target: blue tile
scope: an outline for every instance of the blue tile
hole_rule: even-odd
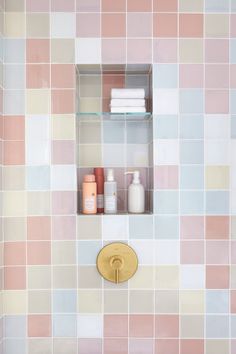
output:
[[[5,339],[4,342],[4,354],[26,354],[27,350],[26,341],[25,339]]]
[[[158,191],[156,192],[155,193],[155,198],[154,202],[155,208],[155,213],[158,214],[177,214],[179,209],[178,207],[179,203],[178,192],[176,191]]]
[[[203,139],[204,137],[204,119],[203,115],[182,115],[180,118],[180,138],[187,139]]]
[[[208,12],[229,12],[230,8],[230,0],[205,0],[205,11]]]
[[[135,121],[131,121],[126,123],[126,142],[129,144],[147,144],[151,139],[152,141],[150,134],[150,122],[146,121],[139,122]]]
[[[119,144],[124,143],[125,139],[125,124],[124,122],[106,121],[104,119],[103,126],[103,141],[104,143]]]
[[[190,140],[185,140],[180,142],[180,160],[181,164],[203,164],[204,160],[204,141],[202,140],[198,141]]]
[[[176,88],[178,83],[178,66],[175,64],[154,64],[153,70],[154,80],[154,88]]]
[[[53,312],[56,313],[76,313],[77,305],[77,300],[76,291],[74,290],[54,290],[53,295]]]
[[[4,323],[4,337],[8,337],[23,338],[26,336],[26,316],[19,315],[17,316],[5,316]]]
[[[236,12],[236,0],[231,0],[231,10],[232,12]]]
[[[229,214],[229,192],[221,191],[207,191],[206,194],[206,214],[209,215],[225,215]]]
[[[98,241],[78,241],[77,244],[77,254],[78,264],[81,265],[89,265],[96,264],[96,259],[99,252],[102,247],[102,242]]]
[[[53,336],[58,337],[76,337],[76,336],[77,329],[76,331],[77,324],[77,316],[75,315],[54,315],[53,318]]]
[[[206,318],[206,338],[228,338],[229,336],[229,316],[223,315],[207,315]]]
[[[231,336],[232,338],[236,338],[236,315],[231,315]]]
[[[230,93],[231,110],[231,113],[236,114],[236,90],[231,90]]]
[[[160,138],[163,139],[174,139],[178,138],[178,116],[174,115],[155,115],[154,118],[154,139]]]
[[[229,291],[227,290],[207,290],[206,293],[206,312],[209,313],[228,313],[229,309]]]
[[[230,60],[231,64],[235,64],[236,62],[236,39],[231,39],[230,42]]]
[[[49,190],[50,188],[50,170],[49,166],[31,166],[27,167],[27,189],[30,190]]]
[[[184,191],[180,192],[180,210],[182,215],[200,215],[204,214],[204,192],[202,191]]]
[[[166,216],[162,215],[160,216],[156,216],[155,219],[155,238],[160,239],[178,239],[179,237],[179,218],[176,216]]]
[[[236,139],[236,115],[232,115],[231,118],[231,137],[232,139]]]
[[[185,190],[192,189],[204,189],[204,167],[201,165],[184,165],[186,166],[181,166],[180,175],[180,188]]]
[[[180,113],[185,114],[194,113],[192,114],[203,113],[204,109],[204,95],[203,90],[197,89],[191,89],[187,90],[184,89],[180,90]]]
[[[23,39],[5,39],[4,42],[4,54],[5,62],[10,63],[25,63],[25,45],[26,41]]]
[[[153,216],[145,215],[141,215],[143,216],[130,216],[129,219],[129,237],[132,239],[151,239],[153,236]]]

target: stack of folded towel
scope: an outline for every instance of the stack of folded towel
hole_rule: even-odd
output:
[[[110,105],[111,113],[144,113],[146,112],[145,103],[145,93],[144,89],[140,88],[138,89],[112,89],[111,92],[111,101]]]

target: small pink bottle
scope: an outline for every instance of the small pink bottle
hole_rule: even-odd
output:
[[[97,212],[97,186],[95,180],[95,175],[85,175],[83,179],[82,192],[82,208],[83,214],[96,214]]]

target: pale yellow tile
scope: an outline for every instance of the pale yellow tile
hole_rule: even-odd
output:
[[[75,264],[76,262],[76,245],[75,241],[56,241],[52,243],[52,260],[53,264]]]
[[[2,175],[3,181],[3,189],[6,190],[24,190],[25,188],[25,167],[23,166],[5,166],[2,171],[3,171]]]
[[[172,290],[158,290],[160,291],[156,291],[155,310],[156,313],[160,313],[164,314],[169,313],[173,314],[175,313],[179,313],[179,296],[178,291]]]
[[[27,236],[26,225],[26,218],[20,217],[18,218],[4,218],[3,223],[3,227],[4,237],[5,241],[17,241],[26,240]]]
[[[54,353],[59,354],[77,354],[77,339],[73,338],[54,338],[53,343]]]
[[[74,39],[52,39],[51,42],[51,62],[54,63],[73,63],[76,61],[75,60]]]
[[[207,339],[206,342],[206,354],[229,354],[229,341],[224,339],[216,339],[218,340],[211,339]]]
[[[27,310],[27,292],[25,291],[21,291],[16,290],[12,291],[4,291],[3,296],[3,310],[6,316],[7,315],[13,315],[26,314]]]
[[[75,116],[73,115],[52,115],[52,139],[55,140],[74,140],[76,136],[75,120]]]
[[[80,123],[78,128],[79,132],[79,143],[82,144],[100,144],[101,142],[102,126],[101,121],[97,121],[99,122],[82,122]]]
[[[200,12],[204,12],[204,0],[179,0],[179,11],[182,12],[192,12],[196,13]]]
[[[3,216],[7,216],[8,217],[12,216],[17,217],[25,216],[26,214],[26,193],[22,191],[4,191],[3,194]]]
[[[104,293],[104,313],[115,313],[113,314],[122,313],[127,313],[128,311],[128,290],[105,290]]]
[[[89,75],[80,75],[79,86],[79,93],[80,97],[91,97],[89,98],[96,97],[101,97],[101,88],[102,90],[101,83],[101,77],[99,74],[98,76],[94,75],[93,76]]]
[[[50,338],[29,338],[28,341],[28,354],[37,354],[41,353],[46,354],[52,354],[52,339]]]
[[[77,274],[76,270],[76,266],[54,266],[53,269],[53,285],[54,289],[65,289],[69,288],[69,289],[78,287],[77,286],[77,282],[76,275]]]
[[[27,195],[27,209],[28,215],[49,215],[50,213],[50,192],[43,192],[39,191],[41,192],[28,192]]]
[[[227,166],[207,166],[205,169],[205,184],[206,189],[229,189],[229,167]]]
[[[192,314],[196,313],[197,314],[204,313],[204,292],[202,291],[195,291],[188,290],[184,291],[180,291],[180,312],[183,313],[188,314],[186,313]]]
[[[23,0],[8,0],[6,1],[5,2],[5,11],[8,12],[19,12],[24,11],[24,5],[25,1]]]
[[[102,279],[100,275],[97,270],[96,266],[81,266],[79,267],[78,268],[78,288],[83,289],[94,289],[101,288],[102,286]]]
[[[6,12],[5,15],[4,27],[4,31],[5,37],[9,37],[20,38],[25,37],[25,14],[20,12]]]
[[[203,338],[204,336],[204,316],[198,315],[189,316],[185,315],[182,315],[181,317],[180,334],[182,338]]]
[[[78,162],[80,167],[91,167],[98,166],[96,167],[102,166],[102,152],[101,145],[80,145],[79,148],[79,160]]]
[[[86,113],[93,112],[101,112],[102,110],[102,102],[100,98],[80,98],[79,103],[79,111],[82,112],[88,112]]]
[[[129,295],[129,312],[132,313],[142,313],[146,314],[149,313],[153,313],[154,309],[154,291],[150,290],[130,290]]]
[[[129,281],[129,285],[130,289],[143,289],[147,288],[152,289],[154,285],[154,279],[153,275],[154,271],[154,268],[150,266],[139,266],[139,268],[138,270],[135,274]]]
[[[160,289],[178,289],[179,287],[179,270],[178,266],[158,266],[157,268],[156,266],[155,279],[155,288]]]
[[[80,239],[84,240],[89,239],[101,239],[102,228],[101,223],[101,217],[97,216],[90,216],[92,217],[80,215],[78,216],[77,217],[77,238]]]
[[[31,289],[50,289],[51,287],[51,267],[49,266],[32,266],[28,267],[28,288]]]
[[[79,290],[78,293],[78,312],[81,313],[101,313],[102,311],[102,291],[100,290]]]
[[[28,13],[26,16],[26,34],[28,38],[48,38],[50,33],[50,19],[49,14],[43,13]]]
[[[26,90],[26,113],[29,114],[48,114],[50,111],[50,91],[45,89],[41,90],[39,89],[29,90],[30,89]]]
[[[204,43],[202,39],[180,39],[179,48],[179,56],[180,62],[185,63],[202,63],[203,61],[203,43]]]
[[[206,14],[205,17],[205,36],[208,37],[218,37],[216,38],[223,37],[228,37],[229,35],[229,15],[217,14]]]
[[[41,313],[45,314],[46,313],[51,313],[51,291],[46,291],[38,290],[36,291],[29,291],[28,294],[28,312],[30,313],[34,313],[36,314]]]

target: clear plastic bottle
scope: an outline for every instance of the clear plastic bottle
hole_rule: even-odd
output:
[[[117,183],[114,178],[114,170],[112,169],[108,169],[106,178],[106,182],[104,184],[104,211],[106,214],[110,214],[117,213]]]

